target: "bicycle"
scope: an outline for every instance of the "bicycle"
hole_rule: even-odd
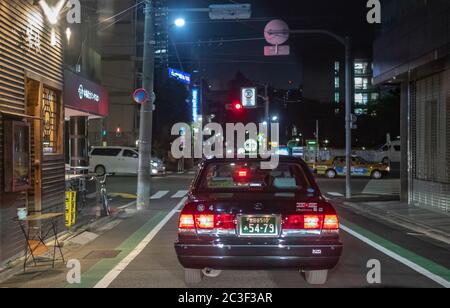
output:
[[[110,210],[108,195],[107,190],[107,186],[106,181],[107,183],[107,177],[113,175],[111,174],[105,174],[101,176],[97,175],[93,176],[90,180],[95,180],[99,185],[100,183],[100,200],[102,203],[102,209],[104,213],[105,216],[110,216],[111,214],[111,208]]]

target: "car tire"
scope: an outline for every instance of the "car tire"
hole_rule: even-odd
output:
[[[371,177],[376,180],[379,180],[383,178],[383,176],[382,172],[378,170],[374,170],[372,173]]]
[[[330,169],[326,171],[326,176],[328,179],[332,179],[336,178],[337,174],[335,170]]]
[[[386,157],[382,159],[382,164],[386,165],[390,165],[390,159],[387,157]]]
[[[220,276],[222,272],[221,270],[216,270],[207,268],[202,270],[202,274],[206,277],[211,278],[216,278]]]
[[[106,173],[106,168],[104,166],[100,165],[95,168],[95,173],[99,176],[104,176]]]
[[[203,278],[203,274],[202,270],[198,269],[185,269],[185,283],[188,285],[193,285],[201,283],[201,282]]]
[[[323,285],[327,282],[328,276],[328,270],[319,270],[317,271],[305,271],[304,274],[306,282],[311,285]]]

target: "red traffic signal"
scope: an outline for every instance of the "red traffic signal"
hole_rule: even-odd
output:
[[[233,104],[233,110],[237,111],[241,111],[243,108],[242,104],[238,102],[234,103]]]

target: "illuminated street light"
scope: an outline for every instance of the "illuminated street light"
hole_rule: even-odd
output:
[[[186,22],[184,18],[179,18],[177,19],[176,19],[174,23],[176,27],[181,28],[185,26],[186,24]]]
[[[272,121],[275,121],[273,122],[278,121],[278,116],[273,116],[272,119]]]

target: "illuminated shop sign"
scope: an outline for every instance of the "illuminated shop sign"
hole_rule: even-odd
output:
[[[175,79],[185,84],[189,85],[191,82],[191,75],[184,72],[169,68],[168,71],[169,77],[173,79]]]
[[[198,121],[198,105],[199,93],[198,89],[194,88],[192,91],[192,118],[194,123],[197,123]]]
[[[65,107],[94,115],[105,117],[109,115],[109,96],[107,90],[101,86],[93,82],[71,72],[66,70],[64,73],[64,101]]]

